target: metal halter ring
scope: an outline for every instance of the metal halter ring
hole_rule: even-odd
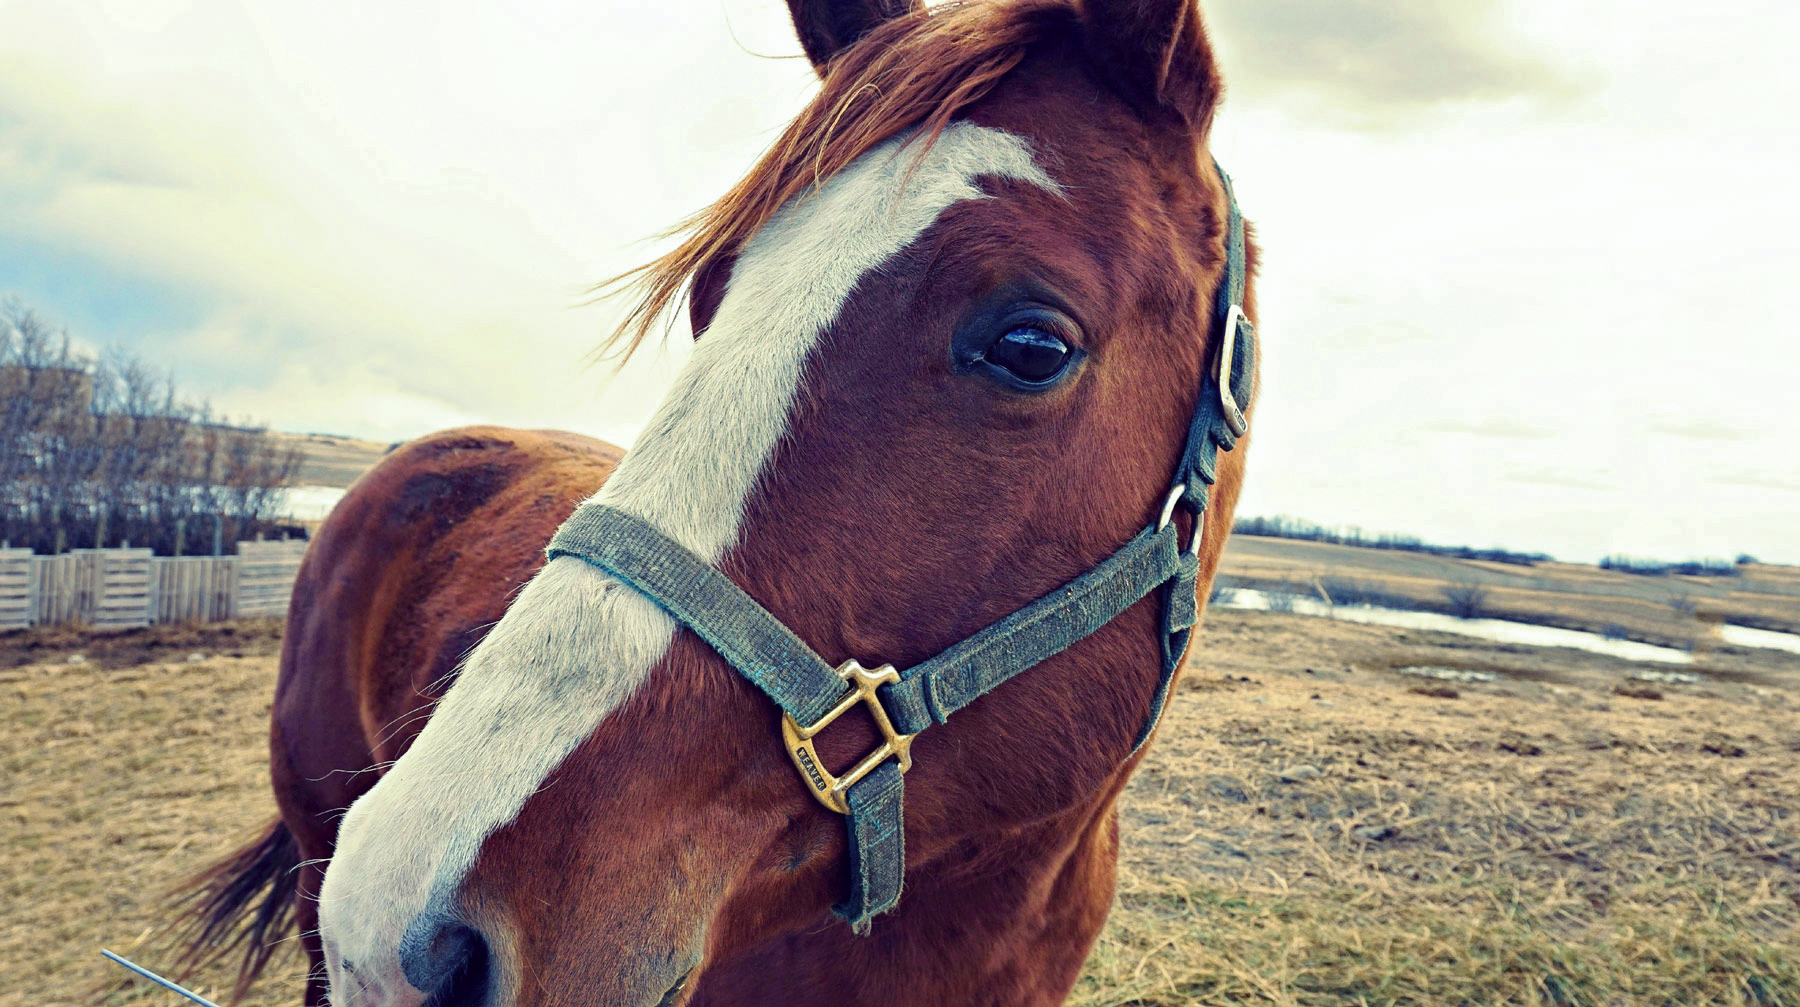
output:
[[[1242,437],[1249,427],[1242,406],[1236,401],[1232,383],[1232,376],[1235,353],[1240,327],[1248,319],[1241,306],[1235,303],[1230,306],[1222,332],[1223,344],[1220,351],[1217,381],[1220,404],[1225,422],[1234,437]]]
[[[1165,502],[1156,525],[1156,530],[1160,531],[1169,525],[1173,517],[1174,511],[1186,495],[1187,488],[1186,484],[1179,484],[1171,490]],[[1202,509],[1195,512],[1195,527],[1188,551],[1198,558],[1203,542],[1206,518],[1206,511]]]
[[[1161,511],[1156,527],[1159,532],[1169,524],[1177,507],[1186,494],[1186,484],[1179,484],[1172,488]]]

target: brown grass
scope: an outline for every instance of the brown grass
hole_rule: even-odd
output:
[[[1284,616],[1214,613],[1207,643],[1241,633],[1260,640],[1257,681],[1237,681],[1245,654],[1223,654],[1229,678],[1197,672],[1125,798],[1126,856],[1115,914],[1072,1002],[1083,1005],[1794,1004],[1800,985],[1800,728],[1787,691],[1726,685],[1666,686],[1662,704],[1612,699],[1599,673],[1448,687],[1420,686],[1356,663],[1383,644],[1347,627]]]
[[[267,719],[279,636],[273,621],[212,628],[167,627],[153,632],[84,637],[64,629],[0,636],[0,779],[0,850],[0,1005],[169,1003],[171,995],[124,979],[124,972],[97,957],[103,945],[154,968],[167,967],[170,957],[143,944],[161,918],[157,900],[169,886],[234,847],[273,812],[267,784]],[[260,1003],[298,1003],[293,979],[300,966],[289,957],[264,986]],[[227,978],[223,972],[199,983],[215,994]],[[89,994],[102,981],[110,992],[103,999]],[[67,663],[75,653],[88,658],[81,664]]]
[[[1632,668],[1594,655],[1488,646],[1460,638],[1269,614],[1214,612],[1181,696],[1125,798],[1118,905],[1071,1002],[1088,1007],[1127,1005],[1726,1005],[1800,1007],[1800,727],[1791,675],[1781,669],[1692,685],[1657,684],[1660,702],[1615,695]],[[143,655],[143,662],[63,664],[64,651],[40,646],[27,663],[1,671],[0,796],[0,1005],[173,1003],[169,995],[130,981],[96,956],[103,943],[156,967],[170,958],[145,940],[158,918],[157,892],[245,838],[269,815],[264,740],[274,665],[272,636],[241,632],[212,640],[264,640],[187,662],[192,636],[174,647],[112,641],[113,653]],[[1409,691],[1438,684],[1391,671],[1412,666],[1502,669],[1498,683],[1455,683],[1456,698]],[[250,1004],[297,1003],[301,964],[290,955],[256,988]],[[196,980],[204,992],[229,986],[222,969]],[[96,641],[62,637],[65,646],[99,654]],[[19,643],[0,637],[0,668]]]

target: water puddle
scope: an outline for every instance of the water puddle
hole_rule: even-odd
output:
[[[1680,684],[1687,685],[1700,684],[1708,681],[1704,676],[1689,672],[1650,670],[1635,671],[1629,676],[1630,680],[1653,682],[1663,684]]]
[[[1451,681],[1467,684],[1497,682],[1501,677],[1495,672],[1428,666],[1410,666],[1397,669],[1398,674],[1414,677],[1426,678],[1443,681]]]
[[[1780,650],[1800,654],[1800,634],[1777,632],[1724,623],[1721,627],[1721,636],[1725,642],[1732,645],[1752,648]]]
[[[1255,589],[1229,589],[1213,604],[1223,608],[1256,611],[1284,611],[1357,623],[1453,633],[1494,641],[1529,646],[1574,648],[1608,655],[1631,661],[1689,665],[1694,659],[1687,651],[1626,640],[1611,639],[1595,633],[1496,619],[1463,619],[1439,613],[1365,606],[1331,606],[1315,598],[1275,595]]]

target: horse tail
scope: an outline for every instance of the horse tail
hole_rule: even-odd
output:
[[[178,916],[168,929],[171,941],[182,949],[176,963],[182,977],[230,958],[242,948],[231,1000],[240,1000],[296,928],[297,871],[302,861],[298,843],[285,823],[277,818],[253,841],[198,873],[175,890],[172,901]]]

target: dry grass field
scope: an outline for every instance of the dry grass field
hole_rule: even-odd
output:
[[[1672,647],[1710,649],[1721,621],[1779,632],[1800,633],[1800,567],[1750,563],[1740,565],[1731,576],[1642,576],[1580,564],[1550,561],[1527,565],[1464,560],[1413,552],[1367,548],[1239,534],[1229,540],[1221,571],[1226,583],[1319,598],[1337,604],[1365,602],[1399,608],[1433,610],[1454,615],[1492,617],[1574,629]]]
[[[1722,651],[1694,685],[1632,679],[1633,666],[1593,654],[1547,651],[1281,614],[1213,612],[1180,696],[1126,798],[1118,905],[1071,1002],[1087,1007],[1205,1005],[1728,1005],[1800,1007],[1800,656]],[[171,628],[107,639],[37,632],[0,638],[0,1007],[177,1002],[171,994],[128,980],[96,956],[104,944],[155,966],[169,959],[152,939],[164,886],[224,851],[270,815],[263,745],[279,628],[249,623],[203,630]],[[298,960],[290,956],[253,992],[253,1004],[296,1003]],[[1498,677],[1473,685],[1402,672],[1421,667],[1486,670]],[[209,992],[226,985],[217,972],[195,980]]]

